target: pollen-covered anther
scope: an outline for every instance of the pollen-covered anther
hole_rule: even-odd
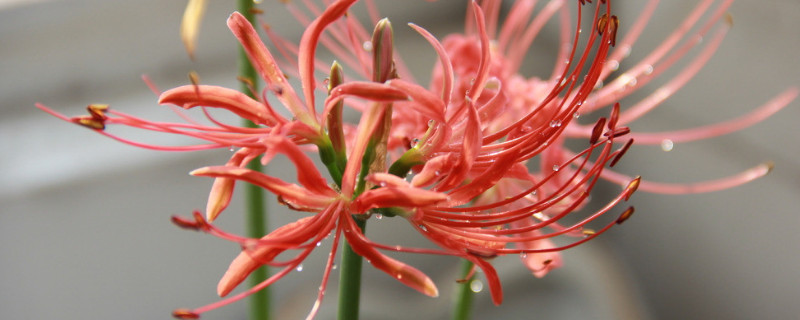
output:
[[[592,236],[596,234],[596,231],[592,229],[584,229],[582,232],[583,235],[586,236]]]
[[[618,102],[613,105],[607,124],[608,129],[613,131],[616,127],[619,117],[620,109],[620,105]]]
[[[611,46],[614,46],[616,41],[616,35],[619,24],[619,20],[617,16],[613,15],[609,17],[608,14],[604,14],[598,19],[597,26],[597,31],[599,35],[603,35],[607,29],[610,33],[610,42]]]
[[[625,191],[625,196],[624,201],[628,201],[632,195],[638,188],[640,184],[641,178],[641,176],[638,176],[632,180],[626,187],[624,193]]]
[[[172,223],[176,225],[181,228],[185,229],[198,231],[200,228],[196,221],[189,220],[179,216],[175,215],[174,214],[171,218]]]
[[[180,319],[199,319],[200,315],[190,310],[186,309],[177,309],[172,312],[172,316],[175,318]]]
[[[91,104],[87,106],[87,110],[93,119],[102,120],[108,119],[105,113],[109,108],[109,105],[107,104]]]
[[[92,116],[81,116],[79,117],[75,117],[71,119],[72,122],[83,126],[91,129],[100,130],[105,130],[105,124],[104,119],[98,119]]]
[[[620,215],[616,221],[616,224],[621,224],[631,217],[633,214],[635,210],[632,206],[627,209]]]

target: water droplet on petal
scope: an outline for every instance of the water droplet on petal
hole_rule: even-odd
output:
[[[235,147],[234,146],[230,146],[229,149],[229,151],[234,152],[235,151]]]
[[[334,263],[331,268],[333,269],[331,270],[336,270],[338,267],[339,266]]]
[[[303,265],[301,264],[296,267],[296,271],[300,272],[303,271]]]
[[[644,74],[647,75],[651,75],[654,70],[653,66],[651,65],[647,65],[645,68]]]
[[[373,45],[371,41],[365,41],[362,46],[365,51],[369,52],[373,50]]]
[[[383,219],[383,215],[381,214],[375,214],[375,218],[378,220],[379,220]]]
[[[666,152],[670,151],[673,149],[674,145],[673,141],[669,139],[664,139],[663,141],[662,139],[661,146],[662,150]]]
[[[560,127],[562,124],[561,120],[552,120],[550,123],[550,127]]]
[[[520,255],[521,258],[524,259],[527,257],[527,253],[523,252],[521,252]]]
[[[317,247],[320,247],[322,245],[321,241],[318,241],[316,244]]]
[[[560,166],[558,165],[553,165],[552,169],[554,170],[552,171],[558,171],[560,170]]]
[[[475,293],[481,292],[483,289],[483,284],[481,280],[475,279],[470,282],[470,290]]]
[[[427,232],[427,227],[423,225],[419,225],[419,227],[422,231]]]
[[[573,118],[578,119],[580,117],[580,113],[576,112],[573,114]]]
[[[610,70],[614,71],[618,70],[620,65],[618,61],[614,60],[608,62]]]

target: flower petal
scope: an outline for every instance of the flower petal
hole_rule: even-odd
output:
[[[197,176],[219,177],[228,178],[244,181],[264,188],[277,195],[286,203],[298,209],[320,209],[329,205],[335,199],[327,195],[320,195],[298,185],[288,183],[280,179],[272,177],[262,173],[244,168],[224,166],[212,166],[194,170],[190,174]]]
[[[240,116],[257,124],[269,125],[273,125],[278,122],[269,111],[265,105],[236,90],[217,86],[205,85],[187,85],[168,90],[159,97],[159,104],[172,104],[187,109],[199,106],[222,108],[230,111]]]
[[[432,297],[438,297],[438,290],[433,282],[429,277],[419,270],[383,254],[378,251],[366,241],[363,234],[355,224],[350,215],[341,215],[342,224],[346,224],[347,228],[352,231],[345,231],[345,236],[352,249],[358,254],[365,258],[372,266],[388,274],[402,283],[422,293]]]

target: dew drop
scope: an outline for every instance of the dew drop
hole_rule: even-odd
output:
[[[403,278],[403,275],[401,274],[397,274],[396,277],[399,281],[400,280]]]
[[[422,231],[426,232],[428,231],[426,226],[422,225],[419,225],[419,227]]]
[[[475,279],[470,282],[470,290],[475,293],[478,293],[482,291],[483,289],[483,284],[481,280]]]
[[[651,75],[654,70],[653,66],[651,65],[647,65],[645,68],[644,74],[647,75]]]
[[[525,259],[527,257],[527,253],[523,252],[520,253],[520,258]]]
[[[331,268],[333,269],[331,270],[336,270],[338,267],[338,265],[334,263]]]
[[[317,247],[320,247],[322,244],[321,240],[320,242],[319,240],[316,244]]]
[[[629,46],[625,46],[619,49],[623,50],[622,51],[622,56],[625,58],[629,57],[631,53],[631,47]]]
[[[599,80],[598,80],[594,87],[594,89],[599,89],[603,87],[604,85],[603,81]]]
[[[576,112],[573,114],[573,118],[575,119],[578,119],[580,117],[580,113]]]
[[[553,171],[558,171],[560,170],[560,166],[558,165],[553,165]]]
[[[296,271],[300,272],[303,271],[303,265],[301,264],[296,267]]]
[[[695,42],[698,44],[702,43],[704,39],[703,36],[699,36],[699,35],[695,37]]]
[[[381,214],[375,214],[375,218],[378,220],[379,220],[383,219],[383,215]]]
[[[550,127],[556,128],[554,127],[560,127],[562,124],[561,120],[552,120],[550,123]]]
[[[614,71],[618,70],[620,65],[618,61],[614,60],[610,61],[609,62],[609,66],[610,70]]]
[[[373,50],[373,45],[371,41],[365,41],[362,46],[365,51],[370,52]]]
[[[437,169],[434,173],[435,176],[440,176],[441,174],[442,173],[438,170]]]
[[[235,147],[234,146],[230,146],[229,149],[230,152],[234,152],[235,151]]]
[[[663,151],[668,152],[672,150],[674,146],[674,144],[672,140],[668,139],[664,139],[661,143],[661,147]]]

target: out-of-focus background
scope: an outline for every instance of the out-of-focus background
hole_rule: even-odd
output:
[[[195,62],[188,60],[177,33],[185,1],[0,0],[0,279],[0,319],[164,319],[176,307],[193,307],[215,301],[216,282],[239,247],[203,234],[179,230],[169,222],[169,216],[203,208],[211,180],[187,175],[193,168],[223,163],[230,154],[227,150],[187,153],[154,152],[127,146],[58,120],[33,107],[38,101],[68,115],[82,114],[87,103],[110,103],[114,109],[155,120],[170,116],[138,77],[145,73],[162,89],[188,83],[187,72],[198,71],[203,83],[236,86],[236,43],[223,23],[235,6],[234,1],[211,1],[203,24]],[[535,279],[512,257],[497,259],[507,298],[501,307],[492,307],[487,289],[477,295],[475,319],[581,318],[604,319],[788,319],[800,314],[799,235],[800,216],[799,101],[774,116],[748,129],[712,140],[675,145],[668,153],[657,147],[635,147],[620,165],[620,171],[657,181],[689,182],[731,175],[769,159],[777,163],[769,176],[739,188],[708,194],[677,196],[637,193],[632,201],[638,210],[632,219],[593,242],[564,253],[566,266],[541,279]],[[656,111],[634,124],[633,130],[660,131],[712,123],[740,116],[800,81],[800,65],[796,54],[800,48],[800,2],[793,0],[737,1],[730,9],[735,25],[712,61],[688,85]],[[443,292],[438,300],[421,296],[378,271],[365,267],[363,319],[444,319],[459,263],[452,258],[409,255],[396,256],[430,274]],[[424,80],[435,58],[433,50],[403,25],[411,20],[441,37],[463,24],[464,2],[378,1],[384,13],[391,13],[399,43]],[[314,302],[325,253],[321,251],[305,263],[303,271],[294,272],[274,286],[278,319],[302,318]],[[692,10],[692,1],[663,1],[621,71],[646,55]],[[386,219],[370,223],[368,234],[385,243],[408,242],[416,236],[403,222]],[[267,0],[261,6],[271,27],[289,39],[299,39],[300,25],[288,18],[278,1]],[[556,31],[551,25],[534,44],[532,65],[551,65]],[[642,9],[643,1],[613,1],[624,31]],[[220,219],[220,226],[233,231],[242,231],[239,198]],[[206,319],[245,319],[247,308],[244,302],[209,313]],[[143,135],[120,129],[119,134],[178,145],[191,142],[181,137]],[[273,227],[298,218],[270,199]],[[334,318],[337,283],[333,279],[320,319]],[[280,159],[270,172],[290,180],[293,174]],[[642,92],[648,93],[658,88],[655,83]]]

